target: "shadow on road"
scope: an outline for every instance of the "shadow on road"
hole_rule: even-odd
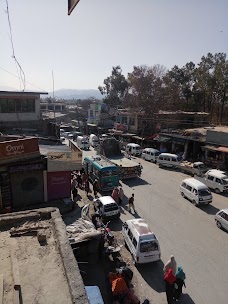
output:
[[[188,294],[182,294],[180,300],[179,299],[178,303],[183,304],[195,304],[195,303],[192,299]]]
[[[133,178],[135,179],[131,179],[123,180],[122,183],[123,183],[129,187],[133,187],[145,185],[151,185],[151,184],[144,180],[140,178]]]
[[[200,209],[208,214],[215,215],[220,209],[217,208],[212,205],[208,204],[210,205],[203,205],[198,208]]]
[[[116,219],[112,221],[111,220],[108,226],[111,230],[116,231],[121,231],[122,229],[122,225],[123,223],[121,219],[119,218],[120,219]]]
[[[147,282],[148,285],[156,291],[160,293],[165,291],[164,276],[163,270],[164,264],[162,261],[157,261],[159,262],[156,262],[148,264],[138,265],[136,266],[143,279]]]

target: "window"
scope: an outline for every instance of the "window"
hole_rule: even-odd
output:
[[[182,187],[186,188],[186,183],[183,182],[182,185]]]
[[[186,185],[186,189],[190,191],[192,190],[192,187],[188,185]]]
[[[8,102],[8,112],[11,113],[15,113],[15,100],[13,99],[9,99]]]
[[[178,160],[174,157],[172,157],[172,161],[175,162]]]
[[[213,181],[214,179],[214,177],[210,175],[208,175],[208,180],[209,180]]]
[[[133,240],[132,241],[135,248],[137,247],[137,242],[135,238],[133,236]]]
[[[134,126],[135,124],[135,118],[130,117],[129,121],[129,125]]]
[[[217,183],[222,184],[222,183],[221,179],[217,178],[215,180]]]
[[[142,253],[154,251],[158,250],[158,246],[156,242],[154,241],[144,241],[146,242],[141,242],[140,245],[140,252]]]
[[[127,124],[127,116],[123,116],[122,119],[122,124]]]
[[[128,235],[129,237],[132,241],[133,235],[132,233],[129,228]]]

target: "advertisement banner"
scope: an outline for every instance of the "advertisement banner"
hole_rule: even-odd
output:
[[[71,195],[71,172],[48,172],[47,175],[47,182],[48,196],[48,200],[51,200],[65,198],[69,198]]]

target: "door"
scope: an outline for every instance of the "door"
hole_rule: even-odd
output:
[[[13,204],[14,208],[24,208],[28,206],[44,202],[44,192],[43,175],[43,171],[41,170],[33,170],[29,171],[26,171],[11,173],[10,179],[11,177],[12,192]]]

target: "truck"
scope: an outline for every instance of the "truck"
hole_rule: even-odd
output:
[[[200,176],[201,176],[207,172],[209,170],[203,162],[193,162],[183,161],[176,167],[179,168],[181,172],[189,174],[193,176],[195,175]]]
[[[224,171],[222,171],[215,169],[210,169],[212,170],[208,170],[203,176],[199,176],[195,175],[194,177],[198,180],[205,184],[208,188],[212,189],[216,192],[214,193],[220,193],[227,192],[228,190],[228,177]]]
[[[93,148],[98,146],[99,145],[99,141],[98,137],[94,134],[90,134],[89,141],[90,144]]]
[[[120,180],[137,177],[141,176],[142,169],[142,165],[141,164],[134,161],[127,157],[122,153],[121,154],[120,143],[114,138],[109,138],[101,141],[100,146],[99,153],[104,157],[105,157],[114,164],[118,167],[120,178]]]

